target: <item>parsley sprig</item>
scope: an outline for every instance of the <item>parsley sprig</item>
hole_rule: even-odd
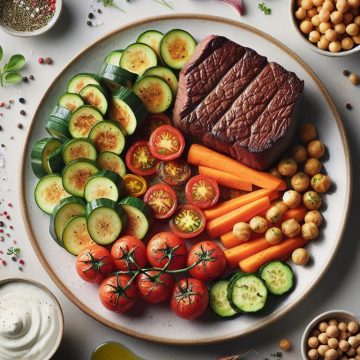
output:
[[[20,252],[21,251],[20,248],[10,247],[7,250],[7,255],[13,255],[17,256]]]
[[[270,7],[269,7],[263,2],[261,3],[259,3],[258,8],[266,15],[271,15],[272,11]]]

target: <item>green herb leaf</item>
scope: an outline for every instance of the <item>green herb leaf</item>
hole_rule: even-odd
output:
[[[4,67],[3,71],[5,72],[10,71],[14,71],[19,70],[24,66],[25,62],[25,58],[23,55],[17,54],[11,57],[9,61]]]
[[[15,255],[19,254],[21,250],[19,249],[21,248],[17,248],[11,247],[7,249],[7,255]]]
[[[3,58],[3,50],[1,46],[0,47],[0,63]]]
[[[3,77],[3,81],[10,84],[13,84],[18,82],[21,81],[21,77],[20,73],[16,72],[7,72]]]
[[[263,2],[261,3],[259,3],[258,8],[266,15],[271,15],[272,11],[270,7],[269,7]]]
[[[114,3],[114,0],[98,0],[96,1],[102,3],[104,7],[112,7],[116,8],[121,11],[124,12],[125,12],[124,10]]]

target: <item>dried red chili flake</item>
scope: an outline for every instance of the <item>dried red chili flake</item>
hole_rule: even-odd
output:
[[[24,265],[25,263],[23,259],[20,259],[19,262],[19,264]]]
[[[6,266],[7,264],[5,260],[2,260],[1,262],[3,266]]]

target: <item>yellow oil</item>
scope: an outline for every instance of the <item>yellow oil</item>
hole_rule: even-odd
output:
[[[108,342],[98,346],[93,353],[91,360],[141,360],[141,358],[136,355],[126,347],[118,343],[112,342]]]

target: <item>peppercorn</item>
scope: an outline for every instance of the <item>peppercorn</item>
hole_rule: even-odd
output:
[[[38,57],[38,63],[40,64],[44,64],[44,60],[45,62],[44,58],[40,57],[39,59]]]
[[[4,130],[3,129],[3,128],[0,124],[0,131]]]
[[[25,116],[26,114],[27,113],[23,110],[20,110],[20,115]]]
[[[21,265],[24,265],[25,263],[23,259],[20,259],[19,262]]]
[[[35,79],[33,75],[31,75],[28,77],[32,80],[36,80]]]
[[[352,108],[352,106],[348,101],[345,105],[346,109],[351,110]]]
[[[91,21],[87,21],[87,24],[88,26],[92,26],[92,22]]]
[[[100,14],[102,14],[102,10],[100,9],[99,9],[96,11]]]
[[[94,18],[94,14],[93,13],[89,13],[88,16],[89,19],[93,19]]]
[[[23,78],[22,76],[22,81],[26,83],[28,82],[28,78],[29,77],[25,76]]]
[[[20,99],[19,97],[19,101],[22,105],[23,104],[25,103],[25,99],[21,97]]]
[[[45,63],[46,64],[51,65],[53,62],[52,58],[48,57],[46,57],[44,61]]]
[[[4,226],[4,222],[2,221],[0,221],[0,227],[3,227]]]
[[[14,256],[10,259],[12,259],[12,261],[16,262],[17,260],[18,259]]]
[[[17,127],[20,129],[24,128],[22,127],[24,126],[20,123],[18,123]]]

